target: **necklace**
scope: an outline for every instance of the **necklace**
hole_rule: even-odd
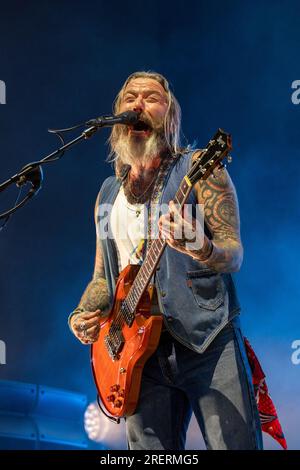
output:
[[[126,199],[126,206],[129,211],[135,212],[137,218],[138,217],[139,217],[143,210],[144,204],[130,204]],[[125,198],[127,197],[125,196],[124,196]],[[123,191],[124,193],[124,190]]]
[[[139,202],[147,192],[149,190],[157,176],[157,172],[155,172],[154,176],[150,182],[150,183],[146,188],[145,190],[141,195],[137,196],[131,191],[130,186],[129,175],[130,171],[128,171],[126,179],[128,184],[127,185],[129,192],[132,197],[136,202],[136,203],[140,203]],[[140,214],[140,210],[138,208],[136,212],[137,216]]]

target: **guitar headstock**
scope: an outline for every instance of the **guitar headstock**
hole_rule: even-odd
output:
[[[213,171],[217,167],[222,167],[222,161],[227,157],[230,162],[228,154],[232,148],[231,140],[231,136],[227,133],[221,129],[218,130],[214,136],[209,142],[207,146],[195,160],[187,176],[193,186],[199,179],[206,179]]]

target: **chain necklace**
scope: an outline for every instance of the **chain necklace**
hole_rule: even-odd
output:
[[[136,203],[137,204],[132,204],[129,202],[128,201],[125,195],[125,193],[124,195],[126,199],[126,205],[127,209],[133,212],[135,212],[137,218],[138,217],[139,217],[143,210],[144,206],[144,204],[140,204]],[[123,193],[124,193],[124,189],[123,188]]]
[[[146,188],[146,189],[141,195],[137,196],[131,191],[130,186],[129,176],[130,170],[127,174],[126,179],[128,184],[127,185],[128,189],[130,194],[136,202],[136,203],[140,203],[139,202],[142,198],[147,192],[149,190],[157,176],[157,172],[155,172],[154,176],[151,181],[149,185]],[[137,212],[141,213],[140,212],[139,209]]]

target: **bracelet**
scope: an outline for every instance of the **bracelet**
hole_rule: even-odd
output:
[[[210,247],[208,255],[207,254],[204,258],[198,257],[193,257],[193,259],[194,259],[201,262],[207,262],[212,255],[214,249],[214,245],[212,241],[210,240],[209,239],[210,245]]]
[[[71,320],[73,316],[77,313],[81,313],[85,311],[85,309],[81,307],[78,307],[76,308],[69,314],[68,319],[68,323],[71,330]]]

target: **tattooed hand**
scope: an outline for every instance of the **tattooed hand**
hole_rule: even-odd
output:
[[[100,328],[100,324],[101,310],[98,310],[91,312],[86,311],[77,313],[73,315],[70,322],[70,326],[74,334],[81,343],[86,344],[90,344],[97,341],[99,334]]]

